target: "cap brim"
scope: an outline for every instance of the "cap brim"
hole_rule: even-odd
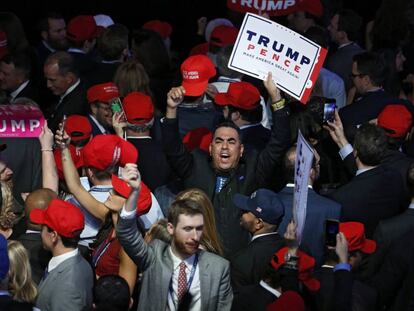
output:
[[[131,189],[126,182],[121,179],[117,176],[113,174],[111,179],[113,188],[118,194],[126,199],[128,198],[131,191]]]
[[[239,208],[240,210],[253,212],[249,205],[249,201],[250,197],[243,195],[239,194],[235,194],[233,198],[233,202],[235,206]]]
[[[185,81],[182,82],[182,86],[184,87],[186,96],[201,96],[206,91],[208,83],[208,80],[200,82],[194,83],[195,82],[189,83]]]
[[[311,278],[304,281],[302,281],[305,286],[311,291],[318,291],[320,288],[320,284],[319,280],[318,280],[314,278]]]
[[[369,239],[365,239],[364,245],[361,249],[362,252],[367,254],[371,254],[371,253],[375,252],[376,248],[376,242],[372,240]]]
[[[232,105],[231,99],[228,95],[227,93],[219,93],[214,97],[214,101],[216,104],[221,106]]]
[[[45,210],[40,209],[36,208],[35,208],[30,212],[30,216],[29,217],[31,222],[36,224],[40,224],[40,225],[45,223]]]
[[[128,163],[137,163],[138,157],[138,151],[136,147],[129,142],[122,139],[121,144],[121,155],[119,161],[119,166],[123,167]]]

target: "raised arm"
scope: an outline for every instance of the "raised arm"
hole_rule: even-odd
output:
[[[53,143],[54,143],[52,131],[48,127],[46,122],[39,136],[40,147],[41,145],[42,163],[42,187],[50,189],[56,193],[58,193],[58,177],[56,165],[53,152]]]
[[[78,172],[74,164],[68,147],[70,142],[70,138],[65,131],[56,130],[55,138],[57,145],[61,148],[62,152],[61,154],[64,177],[69,190],[75,197],[81,205],[89,211],[92,215],[101,220],[104,221],[107,214],[109,210],[104,204],[96,200],[89,192],[85,190],[81,184]]]
[[[155,255],[151,247],[147,245],[142,236],[138,230],[136,220],[136,208],[141,186],[141,178],[136,164],[128,163],[124,168],[122,174],[123,179],[129,184],[132,190],[120,214],[119,221],[116,227],[116,231],[117,237],[125,251],[128,255],[140,269],[142,272],[146,270],[155,259]]]
[[[290,146],[290,142],[291,136],[290,132],[289,111],[285,104],[285,99],[282,98],[279,90],[274,82],[273,82],[271,73],[270,72],[264,84],[269,94],[272,104],[271,104],[273,123],[270,140],[259,156],[256,172],[256,176],[259,187],[272,188],[280,188],[284,186],[283,179],[280,178],[283,159],[286,151]]]
[[[183,100],[185,94],[185,90],[182,86],[171,89],[167,95],[167,105],[166,116],[162,121],[161,125],[163,146],[170,164],[177,175],[181,178],[185,178],[190,174],[193,162],[192,155],[187,151],[182,143],[179,133],[177,117],[177,107]]]

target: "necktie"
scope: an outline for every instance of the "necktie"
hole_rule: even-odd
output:
[[[178,301],[179,303],[186,292],[187,288],[186,266],[185,262],[181,262],[179,266],[178,285],[177,298],[178,296]]]

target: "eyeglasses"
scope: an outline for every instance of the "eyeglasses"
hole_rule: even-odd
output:
[[[350,76],[351,79],[353,79],[357,77],[362,77],[366,75],[367,74],[357,74],[351,73]]]

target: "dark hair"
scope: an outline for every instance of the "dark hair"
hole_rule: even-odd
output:
[[[325,48],[328,48],[330,40],[328,30],[320,26],[316,25],[308,28],[309,29],[305,32],[305,36],[316,43]]]
[[[62,236],[58,233],[61,239],[63,245],[67,248],[77,248],[80,240],[80,235],[82,231],[83,230],[77,230],[79,231],[75,231],[74,234],[75,236],[71,238]],[[46,226],[49,233],[50,232],[57,231],[47,226]]]
[[[46,65],[52,64],[56,62],[59,68],[59,74],[63,76],[69,73],[70,73],[74,74],[77,78],[79,75],[79,71],[75,63],[74,57],[69,53],[64,51],[60,51],[53,53],[48,56],[45,62],[45,66]]]
[[[162,39],[158,34],[153,31],[144,29],[138,29],[133,32],[131,42],[131,49],[134,56],[144,67],[146,71],[150,77],[159,76],[163,76],[170,71],[170,58],[166,47]]]
[[[24,75],[26,79],[30,79],[31,70],[32,66],[31,65],[31,60],[29,55],[25,52],[17,52],[15,53],[10,53],[4,56],[1,60],[1,62],[3,62],[7,64],[13,64],[15,68],[23,72]]]
[[[92,172],[97,180],[101,181],[111,179],[111,176],[114,171],[115,173],[115,168],[112,169],[100,170],[93,167],[89,167]]]
[[[177,200],[172,203],[168,214],[168,222],[173,224],[174,228],[177,225],[179,218],[180,215],[189,215],[191,216],[199,214],[203,215],[203,208],[196,201],[188,199],[184,199],[182,200]]]
[[[241,136],[241,132],[239,127],[233,122],[229,120],[227,120],[222,122],[217,125],[213,134],[213,139],[217,130],[218,129],[223,127],[226,128],[233,128],[237,133],[240,141]]]
[[[373,52],[364,52],[353,56],[353,62],[355,62],[357,66],[357,69],[360,74],[368,75],[373,85],[377,86],[381,86],[385,80],[387,73],[387,69],[384,58],[378,54]]]
[[[95,310],[108,311],[125,311],[129,310],[130,294],[129,288],[128,284],[125,279],[117,275],[106,275],[101,277],[97,280],[93,291],[94,299],[94,303],[96,306]]]
[[[250,123],[258,123],[262,120],[262,116],[263,110],[262,106],[259,104],[260,100],[259,99],[258,105],[255,109],[249,110],[243,109],[229,105],[228,106],[229,112],[229,116],[234,112],[239,112],[242,120],[247,121]]]
[[[38,31],[40,32],[49,30],[49,19],[64,19],[61,13],[55,12],[48,12],[38,21],[37,26]]]
[[[243,76],[241,73],[234,70],[228,68],[228,63],[234,46],[233,45],[229,45],[219,49],[221,50],[217,53],[217,57],[216,59],[218,72],[219,74],[228,78],[239,78]]]
[[[387,138],[385,134],[384,130],[372,124],[367,123],[362,125],[357,129],[354,141],[354,148],[357,153],[357,155],[361,162],[366,165],[373,166],[379,165],[382,160],[387,149]]]
[[[14,13],[10,12],[0,12],[0,30],[2,30],[6,33],[7,39],[7,47],[9,52],[13,53],[17,51],[23,51],[30,48],[29,43],[26,36],[23,25],[20,19]]]
[[[344,31],[347,35],[347,36],[350,41],[354,41],[358,38],[359,34],[362,24],[362,18],[355,12],[349,9],[343,9],[337,13],[339,16],[338,27],[338,31]]]
[[[295,171],[296,151],[296,145],[292,146],[286,151],[284,159],[283,168],[284,175],[285,181],[289,183],[293,183],[294,181]],[[312,162],[312,168],[315,169],[317,165],[317,161],[315,156]]]
[[[109,61],[118,60],[121,56],[123,51],[128,48],[128,35],[129,33],[128,28],[121,24],[114,24],[105,29],[97,41],[97,47],[98,51],[104,60]]]

